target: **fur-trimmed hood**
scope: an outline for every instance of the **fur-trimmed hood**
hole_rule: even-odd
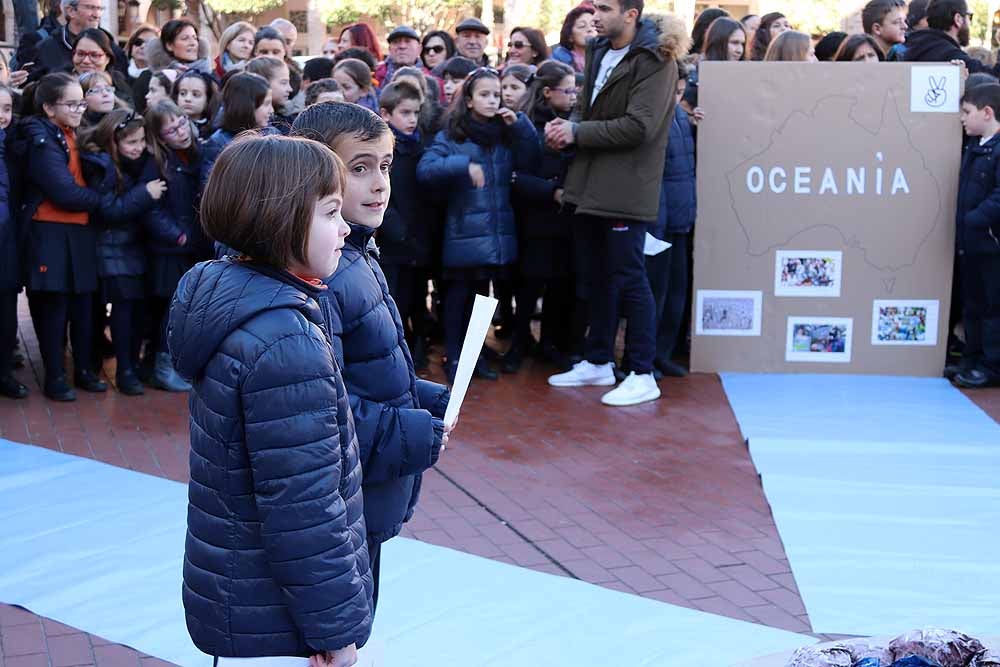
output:
[[[169,69],[174,60],[172,56],[166,51],[160,39],[156,37],[146,41],[145,52],[149,69],[154,73],[159,72],[165,69]],[[209,42],[204,38],[199,38],[198,61],[206,61],[212,64],[211,55],[211,47]]]
[[[687,55],[691,41],[685,22],[675,15],[650,13],[643,16],[640,22],[636,36],[632,44],[633,49],[642,48],[654,53],[657,57],[665,61],[670,60],[678,60]]]

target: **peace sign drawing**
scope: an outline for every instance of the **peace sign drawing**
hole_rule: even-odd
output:
[[[911,65],[911,75],[910,79],[911,91],[911,112],[928,113],[958,113],[960,93],[960,74],[958,66],[947,64],[939,65]]]
[[[947,77],[943,76],[938,78],[932,76],[928,78],[929,87],[924,97],[924,101],[929,107],[936,108],[942,107],[946,104],[948,97],[946,87],[947,81]]]

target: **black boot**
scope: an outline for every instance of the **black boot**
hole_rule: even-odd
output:
[[[131,368],[127,368],[116,373],[116,382],[119,393],[129,396],[138,396],[144,394],[144,388],[142,383]]]
[[[71,402],[76,400],[76,396],[75,392],[70,386],[66,380],[65,376],[62,375],[54,379],[45,381],[44,390],[45,396],[51,400],[61,402]]]
[[[480,356],[475,367],[474,373],[474,377],[494,381],[499,380],[499,374],[491,368],[488,362],[484,356]]]
[[[107,391],[108,387],[107,383],[101,380],[99,376],[90,370],[77,371],[74,375],[74,384],[79,388],[85,391],[93,393],[103,393]]]
[[[501,368],[503,373],[513,374],[518,372],[523,362],[523,354],[521,344],[515,342],[504,356]]]
[[[27,387],[18,381],[11,375],[0,376],[0,395],[13,399],[24,399],[29,395],[29,391]]]

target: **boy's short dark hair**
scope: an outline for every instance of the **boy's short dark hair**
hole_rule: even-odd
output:
[[[316,103],[320,95],[327,92],[340,92],[340,85],[333,78],[324,78],[310,83],[305,92],[305,106],[308,107]]]
[[[975,72],[977,73],[970,74],[965,83],[965,91],[967,92],[972,89],[984,85],[1000,83],[1000,79],[993,75],[987,72]]]
[[[338,157],[325,145],[302,138],[248,134],[237,139],[224,149],[214,164],[204,189],[200,207],[201,225],[210,238],[264,263],[284,269],[294,263],[307,264],[308,238],[315,205],[319,199],[344,192],[346,169]]]
[[[335,65],[346,59],[355,59],[360,60],[366,64],[373,73],[378,64],[374,56],[366,49],[358,47],[351,47],[337,54],[333,59]]]
[[[930,0],[911,0],[908,7],[907,22],[911,29],[915,28],[916,24],[927,17],[927,10]]]
[[[931,0],[927,8],[927,19],[929,28],[947,31],[952,27],[955,13],[964,15],[968,13],[968,6],[965,0]]]
[[[479,66],[472,60],[459,56],[455,56],[444,63],[442,74],[442,78],[447,77],[461,81],[464,79]]]
[[[292,125],[292,135],[318,141],[332,147],[339,138],[344,135],[354,137],[363,142],[375,140],[386,134],[391,134],[389,127],[379,115],[364,107],[355,104],[336,102],[330,102],[309,107],[300,113]]]
[[[280,59],[268,56],[258,56],[251,59],[245,67],[245,71],[262,76],[269,81],[277,74],[281,67],[287,67],[286,63]]]
[[[893,10],[899,8],[905,9],[907,5],[905,0],[870,0],[864,7],[861,14],[863,29],[865,33],[872,34],[873,25],[877,23],[881,24],[889,13]]]
[[[379,98],[379,107],[391,114],[403,102],[409,100],[417,101],[419,105],[423,103],[423,97],[422,92],[408,81],[403,80],[391,83],[383,89]]]
[[[334,65],[333,59],[321,56],[312,58],[305,63],[303,67],[302,74],[303,78],[313,82],[331,77]]]
[[[1000,120],[1000,84],[988,83],[971,88],[966,90],[961,100],[962,104],[969,104],[980,110],[989,107],[992,109],[996,118]]]

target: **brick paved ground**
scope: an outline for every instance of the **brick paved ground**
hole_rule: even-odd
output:
[[[545,384],[546,369],[526,367],[522,374],[493,383],[474,383],[458,431],[437,470],[427,475],[419,511],[403,533],[416,539],[670,603],[793,631],[810,632],[809,622],[757,477],[717,377],[704,375],[663,382],[663,401],[621,410],[599,405],[600,388],[553,390]],[[142,398],[82,394],[75,404],[53,404],[42,397],[36,377],[39,371],[37,347],[26,312],[22,312],[21,329],[31,365],[17,374],[34,392],[26,402],[0,401],[0,437],[43,446],[183,482],[188,481],[186,397],[151,390]],[[4,667],[72,667],[76,665],[158,667],[163,662],[7,605],[0,604],[0,664]],[[995,418],[1000,414],[1000,389],[971,396]]]

